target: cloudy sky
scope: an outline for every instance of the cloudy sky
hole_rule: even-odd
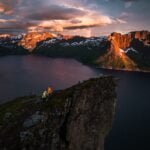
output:
[[[92,36],[107,35],[115,31],[125,33],[134,30],[150,30],[150,0],[0,0],[0,33],[16,33],[25,32],[40,31],[38,32],[47,31],[57,33],[70,34],[77,35]]]

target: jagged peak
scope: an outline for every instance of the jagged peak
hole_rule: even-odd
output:
[[[32,51],[36,46],[38,42],[43,41],[47,39],[54,38],[55,36],[55,34],[52,34],[48,32],[42,32],[44,33],[36,32],[30,32],[26,34],[25,34],[22,39],[18,44],[20,46],[25,47],[23,48],[30,50],[28,51]]]

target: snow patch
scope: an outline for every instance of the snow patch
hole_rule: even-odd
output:
[[[137,53],[138,53],[138,51],[131,47],[127,49],[126,49],[125,53],[128,53],[130,51]]]
[[[120,49],[121,54],[122,53],[124,53],[126,52],[122,49]]]

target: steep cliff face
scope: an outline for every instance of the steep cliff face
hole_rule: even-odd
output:
[[[121,49],[125,49],[132,46],[132,43],[130,43],[134,40],[137,40],[137,45],[138,43],[138,41],[142,41],[144,44],[145,45],[149,43],[150,41],[150,32],[148,31],[134,31],[136,32],[131,32],[127,34],[122,35],[121,33],[117,33],[115,32],[111,34],[112,35],[110,36],[115,38],[117,43],[118,43],[118,45]]]
[[[127,34],[123,35],[121,33],[117,33],[115,32],[111,34],[109,38],[112,37],[116,40],[116,45],[117,43],[118,47],[124,49],[130,46],[131,38],[131,34]]]
[[[100,57],[97,62],[98,62],[100,66],[107,68],[119,69],[130,70],[138,70],[142,69],[145,70],[149,70],[150,64],[150,32],[148,31],[134,31],[136,32],[131,32],[127,34],[123,35],[119,33],[112,33],[109,37],[108,35],[109,47],[107,50],[106,54]]]
[[[74,86],[65,90],[59,91],[55,93],[46,101],[42,101],[39,97],[33,96],[29,97],[19,98],[14,101],[4,104],[0,106],[0,149],[11,150],[21,149],[28,150],[70,150],[103,150],[104,146],[104,140],[106,136],[111,128],[115,111],[116,95],[115,89],[116,85],[116,81],[111,77],[101,77],[99,78],[91,79],[80,84]]]
[[[107,51],[104,55],[100,56],[100,57],[97,61],[97,62],[101,67],[113,69],[117,69],[132,70],[137,70],[138,68],[136,64],[126,55],[124,50],[119,47],[125,47],[128,43],[127,39],[126,41],[123,35],[122,37],[121,34],[115,33],[114,33],[108,37],[108,42],[109,40],[108,44],[109,44]]]
[[[133,31],[135,32],[130,32],[132,40],[133,39],[146,40],[150,40],[150,32],[148,31]]]

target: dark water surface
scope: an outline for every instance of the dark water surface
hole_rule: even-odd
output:
[[[22,96],[31,94],[32,93],[39,93],[49,86],[53,87],[55,89],[60,89],[72,86],[74,84],[78,83],[79,79],[81,81],[88,78],[93,76],[96,75],[95,71],[89,68],[74,60],[60,59],[51,59],[47,57],[31,56],[9,56],[5,57],[1,57],[0,60],[0,102],[4,101],[9,100],[18,96]]]
[[[6,57],[0,57],[0,103],[5,102],[14,98],[18,96],[30,95],[32,93],[36,93],[40,94],[47,86],[51,86],[55,89],[60,89],[65,88],[77,83],[80,81],[103,74],[110,74],[120,78],[120,81],[117,89],[118,97],[117,111],[115,119],[112,130],[107,138],[105,145],[106,150],[150,150],[150,73],[142,73],[128,72],[107,70],[101,69],[97,69],[91,68],[71,59],[51,59],[46,57],[30,56],[8,56]]]

